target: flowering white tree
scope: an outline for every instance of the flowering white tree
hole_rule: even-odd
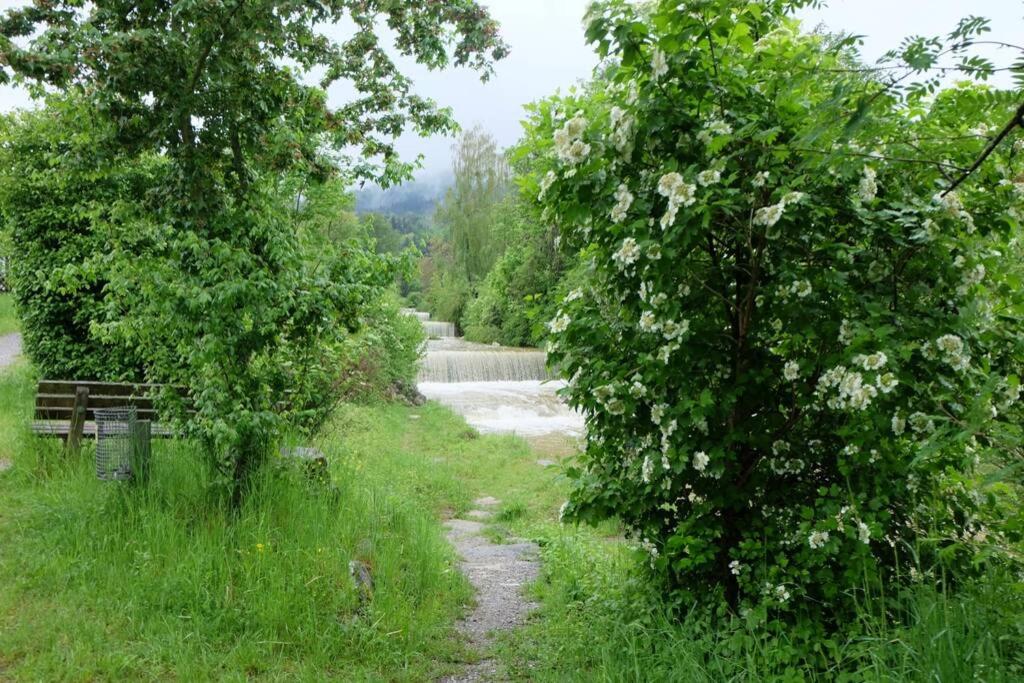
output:
[[[927,87],[900,89],[860,63],[851,39],[801,34],[788,12],[805,1],[677,0],[639,5],[613,0],[592,6],[587,33],[609,65],[599,87],[537,104],[523,150],[535,160],[534,193],[552,221],[562,226],[562,245],[592,259],[590,286],[571,294],[551,324],[551,358],[570,381],[568,396],[588,417],[588,436],[565,517],[589,521],[617,516],[650,554],[652,566],[682,598],[726,599],[736,607],[839,613],[867,576],[891,578],[905,561],[964,560],[1000,543],[999,533],[985,528],[986,500],[975,488],[977,464],[1019,459],[1022,281],[1020,244],[1024,180],[1019,141],[1007,140],[953,192],[947,192],[1016,109],[1014,94],[969,84],[931,95]],[[963,23],[959,33],[983,30],[983,24]]]

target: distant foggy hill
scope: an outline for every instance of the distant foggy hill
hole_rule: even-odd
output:
[[[452,183],[452,174],[447,172],[424,175],[402,185],[384,190],[374,185],[355,190],[356,202],[356,210],[358,214],[377,213],[392,215],[414,215],[426,218],[432,216],[436,206]]]

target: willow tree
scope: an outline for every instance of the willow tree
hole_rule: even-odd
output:
[[[438,212],[438,220],[447,227],[456,269],[470,282],[480,281],[486,275],[501,252],[501,236],[496,234],[495,213],[509,186],[509,169],[503,153],[499,150],[495,139],[479,125],[462,134],[454,149],[453,167],[454,182]]]
[[[397,68],[380,36],[385,25],[393,35],[395,51],[429,67],[469,66],[488,78],[493,61],[507,54],[496,24],[474,0],[448,0],[426,3],[386,0],[156,0],[151,2],[56,0],[13,9],[0,17],[0,81],[42,85],[79,94],[108,126],[109,134],[97,146],[110,158],[159,153],[169,162],[150,193],[121,208],[119,225],[132,227],[110,235],[111,252],[84,269],[105,272],[112,313],[103,333],[129,340],[142,350],[150,379],[188,385],[196,412],[188,428],[205,441],[236,503],[245,479],[283,423],[278,406],[296,381],[288,362],[341,327],[352,325],[369,280],[381,274],[377,264],[356,263],[343,251],[325,255],[322,263],[305,259],[278,191],[280,178],[301,174],[316,180],[343,170],[350,177],[391,183],[407,175],[411,166],[396,155],[393,140],[410,126],[423,134],[448,133],[456,127],[449,113],[414,93],[411,81]],[[326,89],[348,81],[356,96],[338,108],[327,105]],[[347,37],[335,38],[339,23],[350,27]]]

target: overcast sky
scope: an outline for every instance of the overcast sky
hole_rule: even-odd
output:
[[[479,122],[494,135],[502,146],[513,144],[519,136],[523,105],[586,78],[597,61],[584,41],[581,20],[589,0],[483,0],[502,27],[503,36],[513,49],[510,56],[498,64],[495,78],[483,85],[473,71],[429,72],[414,65],[407,70],[415,78],[419,92],[453,108],[456,118],[465,128]],[[938,35],[948,33],[962,16],[970,13],[993,19],[991,39],[1019,43],[1024,35],[1024,0],[830,0],[828,7],[801,13],[808,30],[819,24],[865,36],[864,55],[872,61],[910,34]],[[424,153],[429,171],[448,168],[452,140],[441,138],[423,140],[410,134],[401,140],[400,151],[408,156]],[[30,104],[24,92],[0,87],[0,112]],[[1000,63],[1009,64],[1013,55],[1007,51],[988,53]],[[0,0],[0,10],[25,4],[23,0]],[[345,97],[346,89],[340,88],[330,96],[336,105]],[[1009,87],[1008,77],[1000,83]]]

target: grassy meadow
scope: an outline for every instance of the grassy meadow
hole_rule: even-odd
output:
[[[281,467],[269,467],[237,516],[212,503],[197,448],[185,442],[156,442],[151,482],[144,488],[97,482],[87,448],[79,458],[65,458],[56,443],[26,433],[34,386],[30,366],[22,362],[0,374],[0,457],[15,461],[0,480],[0,680],[122,680],[126,679],[432,681],[481,656],[467,649],[452,627],[474,598],[443,535],[442,519],[470,510],[474,497],[491,494],[503,501],[487,533],[494,539],[526,537],[542,546],[542,577],[529,591],[540,607],[528,624],[499,638],[493,653],[503,674],[514,680],[682,681],[839,680],[860,681],[1012,681],[1024,675],[1020,644],[1023,599],[1020,584],[993,574],[953,594],[926,583],[898,598],[887,616],[865,610],[860,638],[822,643],[818,670],[800,669],[785,637],[773,636],[738,618],[710,621],[662,606],[643,580],[643,565],[612,524],[593,529],[561,526],[556,518],[567,487],[558,468],[538,465],[539,453],[515,437],[480,437],[443,406],[343,406],[315,444],[329,456],[334,489],[309,482],[300,473]],[[368,564],[375,589],[365,603],[348,575],[352,559]]]

